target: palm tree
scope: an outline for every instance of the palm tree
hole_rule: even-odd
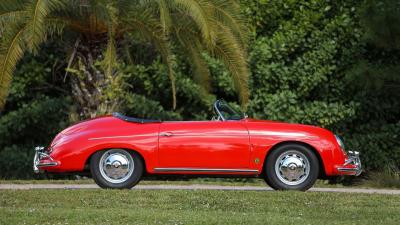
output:
[[[81,105],[86,105],[90,111],[95,110],[101,91],[101,86],[108,77],[116,76],[116,63],[122,58],[121,53],[130,40],[151,42],[161,56],[168,69],[168,74],[171,84],[174,109],[176,105],[176,92],[173,65],[174,64],[172,46],[181,46],[193,66],[194,78],[198,81],[207,81],[210,75],[207,65],[203,57],[204,52],[222,60],[230,72],[242,104],[246,103],[248,99],[248,90],[247,85],[249,73],[246,62],[246,53],[247,31],[238,3],[233,0],[0,0],[0,111],[4,106],[15,67],[26,51],[36,54],[39,50],[41,44],[52,38],[59,37],[74,44],[68,49],[69,57],[66,61],[69,69],[84,67],[84,77],[73,79],[75,88],[74,96],[78,99]],[[95,60],[101,60],[103,70],[98,70],[92,66]]]

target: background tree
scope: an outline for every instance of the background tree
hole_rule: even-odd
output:
[[[160,54],[164,62],[168,67],[168,73],[172,89],[173,108],[176,107],[176,92],[174,70],[174,61],[173,47],[178,44],[182,46],[194,67],[195,79],[200,82],[206,87],[209,79],[209,72],[202,53],[206,52],[210,55],[222,59],[231,74],[240,97],[240,101],[244,104],[248,101],[247,79],[249,74],[246,62],[246,50],[247,34],[246,27],[241,16],[239,4],[232,0],[158,0],[154,1],[146,0],[123,0],[119,1],[93,0],[76,0],[72,1],[50,0],[6,0],[0,2],[0,26],[4,27],[4,32],[1,43],[0,60],[0,108],[4,106],[15,66],[26,51],[37,53],[41,43],[45,42],[48,38],[58,36],[67,43],[69,53],[67,71],[73,75],[71,79],[74,98],[79,104],[80,111],[87,117],[94,117],[102,106],[104,112],[109,112],[114,108],[109,104],[117,100],[102,99],[104,88],[108,86],[119,86],[114,82],[118,75],[117,64],[124,57],[120,57],[124,51],[126,59],[131,59],[129,46],[132,40],[137,41],[150,41]]]

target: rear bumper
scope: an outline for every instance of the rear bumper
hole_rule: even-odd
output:
[[[361,161],[359,157],[359,152],[355,151],[349,151],[348,154],[348,158],[345,162],[344,164],[337,168],[338,173],[344,175],[350,175],[359,176],[362,172],[362,166]]]
[[[44,169],[50,167],[58,166],[60,164],[56,161],[46,152],[44,147],[39,146],[35,148],[35,153],[33,161],[33,170],[35,173],[39,173],[40,172]]]

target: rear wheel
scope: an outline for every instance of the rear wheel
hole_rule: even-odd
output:
[[[123,149],[111,149],[107,150],[101,151],[95,153],[92,157],[90,161],[90,167],[93,178],[98,185],[103,188],[126,189],[132,188],[134,186],[139,182],[142,176],[143,172],[143,163],[138,154],[134,152],[129,152]]]
[[[312,187],[318,177],[319,171],[319,163],[317,158],[313,152],[308,148],[302,145],[296,144],[288,144],[279,147],[271,152],[266,161],[265,166],[265,170],[266,174],[265,179],[268,185],[277,190],[298,190],[305,191]]]

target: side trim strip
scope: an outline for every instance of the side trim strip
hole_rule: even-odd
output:
[[[179,172],[183,171],[184,172],[217,172],[215,173],[222,172],[228,172],[237,173],[241,172],[252,173],[258,173],[258,170],[246,169],[217,169],[199,168],[156,168],[153,170],[161,172]]]

